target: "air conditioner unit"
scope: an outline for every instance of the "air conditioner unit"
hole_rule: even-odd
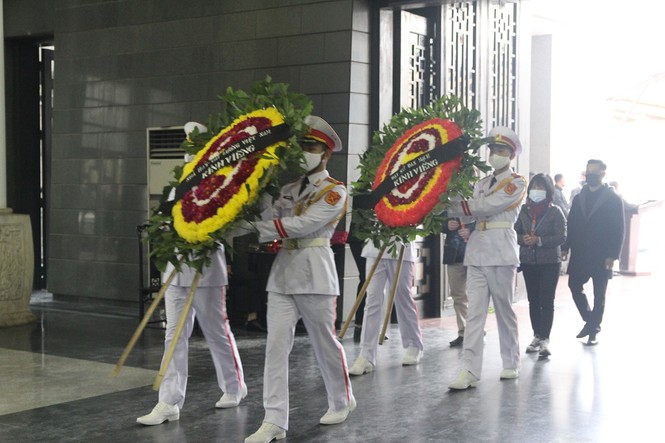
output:
[[[172,174],[174,167],[184,164],[184,159],[185,151],[180,147],[185,138],[184,130],[182,126],[174,126],[170,127],[163,127],[147,128],[148,182],[149,195],[161,195],[163,189],[170,182],[175,180]]]

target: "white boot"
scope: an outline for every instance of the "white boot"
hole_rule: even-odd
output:
[[[501,371],[500,376],[500,380],[515,379],[519,377],[519,369],[515,368],[506,368]]]
[[[355,361],[351,368],[348,370],[349,374],[356,376],[362,375],[366,373],[372,372],[374,367],[365,357],[359,356]]]
[[[330,409],[322,416],[320,420],[320,424],[328,425],[341,423],[345,421],[349,413],[356,409],[356,403],[355,398],[352,397],[347,407],[344,408],[338,411],[334,411]]]
[[[150,414],[137,418],[137,423],[150,426],[162,424],[166,421],[175,421],[179,420],[179,409],[177,405],[171,405],[164,402],[159,402],[153,409]]]
[[[270,423],[264,422],[258,430],[253,434],[248,437],[243,441],[246,443],[268,443],[274,440],[280,440],[284,439],[286,435],[285,430],[278,426]]]
[[[215,405],[216,408],[230,408],[237,407],[242,399],[246,397],[247,393],[247,388],[244,384],[240,391],[234,394],[224,393],[220,399]]]
[[[410,346],[412,347],[408,347],[402,361],[402,365],[406,366],[411,365],[417,365],[420,361],[423,355],[423,351],[416,347]]]
[[[478,379],[466,369],[462,369],[459,373],[455,381],[451,383],[448,387],[453,390],[463,390],[467,389],[471,387],[476,387]]]

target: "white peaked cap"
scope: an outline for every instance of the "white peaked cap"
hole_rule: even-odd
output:
[[[494,138],[494,141],[489,143],[489,145],[501,145],[510,147],[513,151],[516,156],[520,155],[522,151],[522,146],[518,137],[516,133],[511,129],[507,127],[498,126],[493,128],[490,132],[488,136]]]
[[[194,131],[194,129],[198,129],[199,133],[204,133],[208,131],[208,130],[206,126],[200,123],[194,122],[189,122],[184,125],[184,133],[188,135]]]
[[[334,152],[341,151],[343,147],[341,139],[334,130],[323,118],[314,115],[305,116],[304,122],[309,128],[308,132],[304,137],[304,139],[314,140],[324,144]]]

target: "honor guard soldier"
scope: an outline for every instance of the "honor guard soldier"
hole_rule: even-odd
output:
[[[399,261],[387,253],[383,255],[367,288],[367,293],[361,338],[361,353],[349,370],[350,374],[356,376],[371,372],[376,364],[376,356],[381,328],[383,307],[386,301],[387,289],[391,288],[394,280],[398,277],[395,296],[395,304],[399,328],[403,347],[406,351],[402,361],[402,366],[417,365],[421,360],[423,353],[423,343],[421,329],[419,325],[417,309],[413,297],[413,285],[415,270],[416,252],[414,242],[409,242],[404,247],[403,263],[400,274],[396,276]],[[379,252],[370,239],[363,248],[362,254],[366,259],[366,273],[372,268]]]
[[[194,297],[191,310],[159,389],[159,401],[150,414],[137,418],[136,422],[145,425],[157,425],[165,422],[178,420],[185,398],[188,376],[188,340],[192,333],[195,317],[200,327],[212,356],[219,387],[224,393],[214,407],[219,408],[235,408],[247,394],[242,365],[233,333],[230,328],[226,308],[227,271],[223,245],[219,249],[211,258],[211,264],[203,269]],[[170,346],[187,299],[187,295],[197,271],[183,264],[182,271],[178,273],[165,293],[165,305],[167,322],[165,336],[165,355]],[[170,264],[166,271],[166,276],[172,272],[173,268]]]
[[[242,365],[233,333],[230,328],[226,307],[226,287],[228,283],[227,265],[224,252],[224,246],[220,244],[218,248],[212,256],[210,264],[203,268],[189,314],[186,319],[183,331],[179,338],[171,361],[160,385],[158,403],[148,415],[137,418],[137,422],[144,425],[157,425],[165,422],[178,420],[185,398],[188,376],[188,340],[192,333],[196,317],[212,356],[219,387],[224,393],[214,407],[219,408],[235,408],[247,394]],[[165,355],[175,335],[177,325],[187,301],[187,296],[196,274],[196,270],[183,264],[179,271],[166,291],[164,300],[166,312]],[[188,123],[185,127],[185,131],[188,135],[193,129],[193,123]],[[170,275],[174,268],[169,264],[164,275]],[[175,198],[175,187],[171,193],[170,199]],[[192,157],[186,156],[185,161],[191,161]],[[202,125],[196,124],[199,128],[206,129]]]
[[[512,306],[514,294],[516,270],[519,262],[517,238],[514,227],[526,189],[526,179],[513,172],[510,166],[511,160],[521,153],[521,144],[516,134],[510,128],[496,127],[488,135],[494,140],[489,143],[490,156],[488,160],[493,169],[493,173],[477,182],[474,187],[473,197],[468,200],[453,202],[447,213],[452,217],[472,216],[477,218],[475,230],[471,233],[467,243],[464,264],[467,268],[468,314],[463,345],[463,368],[454,382],[449,385],[449,389],[465,389],[475,386],[481,375],[484,343],[484,329],[491,297],[495,309],[500,342],[500,350],[503,366],[499,379],[513,379],[518,377],[520,355],[519,351],[517,318]]]
[[[273,205],[270,217],[254,223],[261,242],[281,239],[282,245],[272,266],[267,286],[268,296],[266,357],[264,371],[264,391],[263,398],[265,415],[262,426],[253,434],[245,439],[246,443],[264,443],[284,438],[289,422],[288,358],[293,344],[296,324],[301,317],[311,339],[315,355],[322,374],[327,394],[329,409],[320,419],[321,425],[342,423],[356,406],[348,374],[345,353],[335,334],[334,326],[336,299],[340,292],[330,239],[339,220],[344,216],[347,196],[344,185],[329,176],[326,166],[333,152],[343,149],[341,140],[329,124],[319,117],[309,116],[304,120],[310,130],[300,143],[304,152],[303,168],[308,172],[301,179],[283,187],[279,198]]]

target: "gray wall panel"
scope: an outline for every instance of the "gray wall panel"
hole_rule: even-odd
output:
[[[39,35],[52,35],[54,30],[54,14],[55,0],[3,0],[4,30],[5,37],[19,37]]]

